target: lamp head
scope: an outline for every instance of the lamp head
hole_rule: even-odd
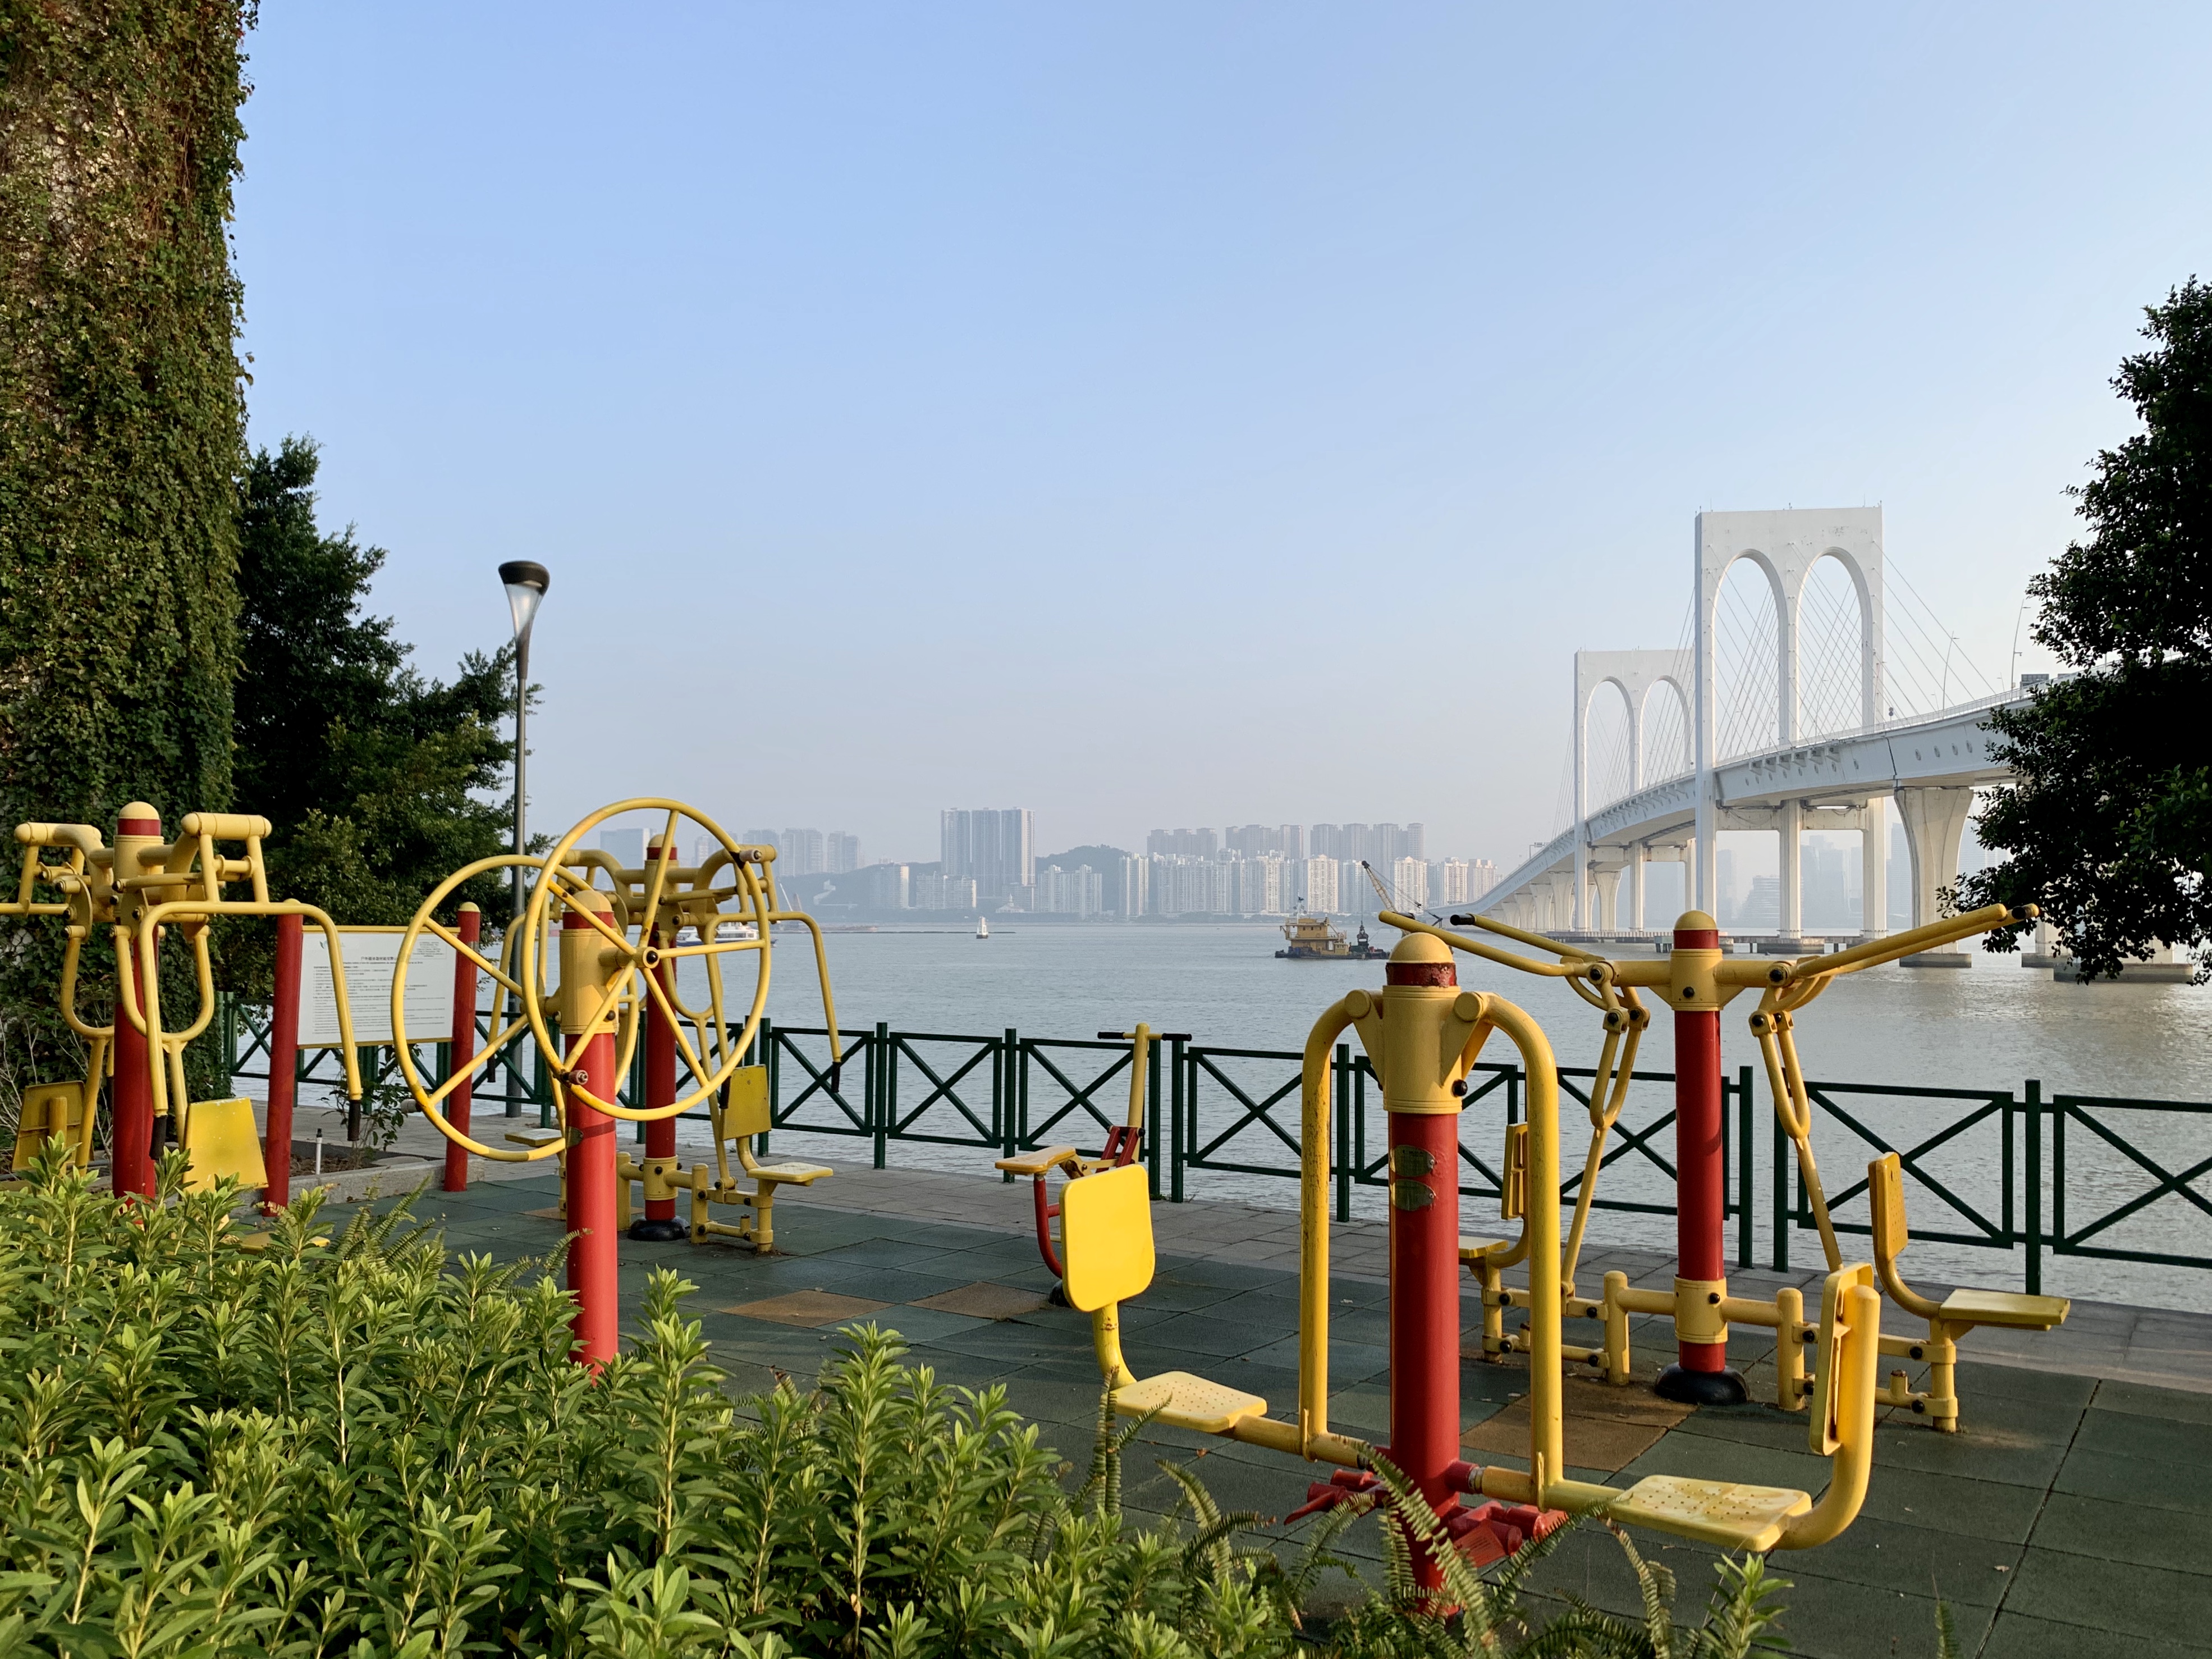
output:
[[[507,595],[515,636],[518,640],[527,637],[536,611],[550,586],[550,574],[543,564],[530,561],[512,561],[501,563],[498,572]]]

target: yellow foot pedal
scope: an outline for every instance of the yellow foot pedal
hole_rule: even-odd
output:
[[[1947,1322],[1956,1322],[1981,1326],[2047,1330],[2064,1322],[2071,1307],[2068,1298],[1968,1289],[1954,1291],[1942,1302],[1937,1316]]]
[[[749,1173],[760,1180],[774,1183],[810,1185],[817,1180],[833,1176],[836,1172],[831,1167],[798,1163],[787,1163],[753,1168]]]
[[[1641,1480],[1608,1509],[1613,1518],[1732,1549],[1764,1552],[1772,1549],[1790,1520],[1810,1511],[1813,1498],[1802,1491],[1656,1474]]]
[[[1458,1240],[1458,1254],[1462,1263],[1472,1262],[1498,1246],[1501,1241],[1463,1237]]]
[[[1162,1374],[1123,1386],[1114,1393],[1113,1402],[1116,1413],[1138,1417],[1156,1412],[1157,1422],[1202,1433],[1224,1434],[1247,1416],[1264,1415],[1267,1408],[1264,1399],[1191,1374],[1178,1371]]]

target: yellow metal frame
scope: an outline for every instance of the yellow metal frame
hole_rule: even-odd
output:
[[[1530,1427],[1527,1472],[1486,1467],[1475,1474],[1480,1496],[1575,1512],[1602,1512],[1614,1519],[1732,1548],[1759,1550],[1807,1548],[1836,1537],[1858,1514],[1872,1463],[1875,1370],[1880,1353],[1880,1299],[1863,1264],[1829,1276],[1818,1334],[1831,1395],[1815,1423],[1814,1449],[1831,1458],[1832,1480],[1817,1503],[1805,1492],[1668,1476],[1648,1477],[1627,1490],[1565,1479],[1558,1085],[1553,1050],[1539,1023],[1506,999],[1473,991],[1440,997],[1426,988],[1389,988],[1379,994],[1356,989],[1322,1014],[1305,1042],[1301,1091],[1301,1221],[1298,1395],[1295,1424],[1268,1417],[1263,1399],[1184,1372],[1137,1378],[1123,1356],[1118,1308],[1151,1280],[1152,1231],[1142,1167],[1107,1171],[1073,1182],[1063,1196],[1070,1304],[1092,1316],[1095,1348],[1116,1411],[1334,1464],[1371,1467],[1375,1448],[1328,1427],[1331,1048],[1346,1030],[1358,1029],[1398,1109],[1422,1109],[1418,1096],[1433,1091],[1440,1111],[1494,1030],[1513,1042],[1528,1078],[1527,1202],[1519,1251],[1529,1263]],[[1400,1005],[1409,1015],[1393,1023],[1383,1011]],[[1416,996],[1385,1004],[1406,988]]]
[[[1817,1382],[1805,1371],[1803,1344],[1815,1327],[1805,1322],[1802,1292],[1786,1287],[1771,1300],[1731,1296],[1723,1282],[1678,1280],[1673,1292],[1633,1289],[1624,1274],[1610,1274],[1596,1303],[1577,1297],[1573,1275],[1601,1163],[1605,1136],[1621,1108],[1645,1017],[1636,992],[1647,988],[1674,1009],[1718,1009],[1748,988],[1763,993],[1748,1024],[1758,1040],[1778,1121],[1789,1136],[1832,1274],[1844,1266],[1811,1145],[1811,1109],[1794,1039],[1794,1015],[1841,976],[2035,918],[2038,908],[1992,906],[1826,955],[1774,963],[1729,960],[1715,950],[1677,950],[1664,960],[1607,961],[1580,947],[1478,916],[1455,920],[1555,955],[1558,963],[1540,963],[1396,912],[1378,918],[1407,933],[1424,933],[1486,960],[1546,977],[1565,977],[1583,999],[1605,1011],[1606,1035],[1589,1106],[1593,1133],[1560,1290],[1564,1316],[1603,1320],[1606,1335],[1601,1348],[1569,1347],[1567,1356],[1596,1365],[1617,1385],[1631,1381],[1627,1321],[1632,1314],[1668,1317],[1686,1340],[1723,1342],[1730,1322],[1774,1329],[1777,1335],[1777,1405],[1793,1411],[1809,1406]],[[1527,1348],[1524,1341],[1503,1328],[1503,1310],[1534,1296],[1504,1288],[1502,1273],[1526,1255],[1526,1237],[1516,1246],[1486,1240],[1464,1240],[1462,1256],[1482,1288],[1485,1352],[1493,1358]],[[1927,1413],[1938,1431],[1955,1431],[1957,1422],[1953,1342],[1932,1328],[1927,1342],[1884,1338],[1883,1352],[1929,1361],[1941,1369],[1929,1393],[1915,1395],[1895,1373],[1883,1401]],[[1893,1272],[1880,1277],[1901,1310],[1928,1317],[1896,1293]]]
[[[67,917],[65,949],[57,1000],[64,1018],[89,1048],[84,1092],[88,1103],[96,1101],[100,1081],[113,1074],[114,1022],[97,1026],[79,1015],[76,1005],[82,948],[99,927],[107,929],[117,960],[117,1009],[133,1030],[146,1037],[154,1116],[173,1115],[178,1141],[188,1134],[191,1103],[185,1077],[183,1050],[208,1029],[216,1007],[209,930],[216,917],[299,915],[321,928],[330,942],[347,1093],[358,1100],[361,1086],[337,927],[319,907],[270,898],[262,842],[273,832],[269,820],[255,815],[192,811],[183,817],[176,842],[124,835],[110,848],[96,826],[26,822],[14,832],[23,849],[15,899],[0,905],[0,915]],[[164,1027],[156,944],[173,929],[191,945],[198,1004],[192,1022],[176,1032]],[[79,1158],[88,1163],[95,1113],[88,1109],[82,1122]],[[246,882],[251,898],[225,898],[226,886]],[[133,802],[122,816],[155,817],[153,808]],[[50,848],[67,849],[66,861],[50,865],[44,855]],[[60,896],[43,902],[36,895],[43,885]],[[230,856],[222,847],[242,842],[243,856]]]

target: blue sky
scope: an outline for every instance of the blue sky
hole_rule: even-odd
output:
[[[2066,485],[2131,426],[2107,384],[2148,304],[2212,261],[2212,130],[2203,118],[2212,14],[2198,8],[1112,5],[307,6],[264,6],[237,220],[256,441],[308,431],[324,445],[323,514],[392,551],[376,595],[433,672],[506,633],[495,564],[536,556],[556,575],[535,638],[533,821],[551,829],[619,794],[676,793],[741,827],[806,823],[857,830],[868,856],[934,857],[939,806],[1030,805],[1043,851],[1182,823],[1422,819],[1433,850],[1510,862],[1555,823],[1574,649],[1676,644],[1698,509],[1883,503],[1893,562],[1989,672],[2005,672],[2024,583],[2070,533]]]

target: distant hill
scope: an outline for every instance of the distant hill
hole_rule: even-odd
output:
[[[1073,871],[1086,864],[1094,870],[1118,874],[1120,859],[1132,855],[1122,849],[1105,845],[1085,845],[1066,851],[1037,858],[1035,862],[1039,869],[1056,864],[1065,871]]]

